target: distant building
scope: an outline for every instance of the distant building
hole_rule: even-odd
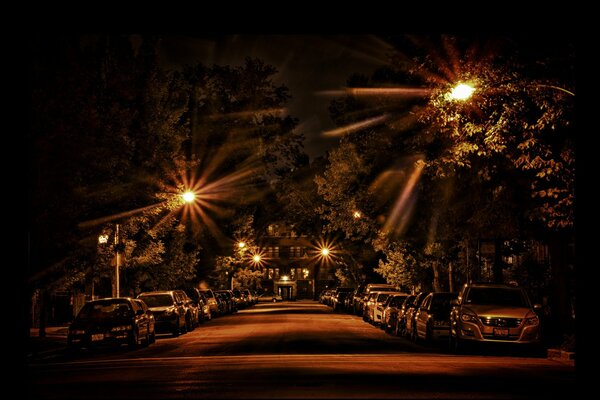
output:
[[[311,299],[328,285],[333,284],[333,279],[328,268],[323,265],[316,256],[319,250],[315,248],[315,242],[305,235],[300,235],[291,228],[279,223],[269,225],[264,235],[258,238],[264,259],[261,265],[263,275],[262,286],[264,291],[272,291],[281,295],[283,299]]]

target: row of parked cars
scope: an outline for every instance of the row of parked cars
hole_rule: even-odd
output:
[[[540,344],[540,320],[537,313],[541,306],[532,304],[525,290],[514,285],[485,283],[470,283],[463,286],[460,293],[444,292],[423,292],[415,294],[403,293],[393,286],[385,284],[375,284],[363,285],[356,289],[340,288],[324,291],[319,300],[337,310],[344,310],[362,317],[366,321],[392,334],[409,338],[414,341],[447,341],[452,349],[458,351],[469,343],[480,342],[512,343],[535,348]]]
[[[81,309],[69,328],[67,340],[68,348],[72,350],[103,344],[127,344],[131,347],[146,346],[155,342],[157,333],[167,333],[176,336],[193,330],[201,323],[217,316],[235,313],[240,309],[256,304],[258,297],[256,293],[247,289],[221,290],[187,288],[183,290],[156,291],[140,293],[136,298],[125,297],[100,299],[88,302]]]

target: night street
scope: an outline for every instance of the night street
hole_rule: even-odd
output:
[[[339,397],[356,398],[525,398],[567,395],[575,389],[575,372],[572,366],[542,358],[495,355],[450,355],[442,346],[438,349],[414,344],[403,338],[394,337],[352,315],[335,313],[329,308],[312,300],[259,305],[206,323],[190,333],[174,338],[167,335],[158,337],[157,343],[147,348],[131,351],[124,347],[114,350],[84,352],[76,356],[58,355],[30,365],[30,398],[54,398],[228,398],[237,397],[260,398],[268,397],[277,398]]]
[[[578,337],[581,316],[578,278],[593,283],[582,270],[576,224],[576,175],[587,168],[578,159],[580,131],[576,35],[550,29],[533,33],[449,33],[275,34],[131,32],[123,34],[33,32],[28,41],[27,199],[28,211],[22,263],[27,288],[15,302],[22,325],[28,399],[297,398],[575,398],[582,383],[579,368],[588,355]]]

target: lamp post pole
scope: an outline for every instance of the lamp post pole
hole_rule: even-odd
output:
[[[120,225],[116,223],[115,244],[116,253],[115,272],[115,297],[120,297],[120,282],[119,273],[120,263],[119,240],[119,233]]]

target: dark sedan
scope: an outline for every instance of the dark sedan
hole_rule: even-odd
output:
[[[84,305],[69,328],[67,342],[69,349],[76,349],[103,344],[127,344],[131,347],[136,347],[141,344],[148,345],[153,339],[152,318],[149,311],[147,311],[131,298],[108,298],[89,302]]]

